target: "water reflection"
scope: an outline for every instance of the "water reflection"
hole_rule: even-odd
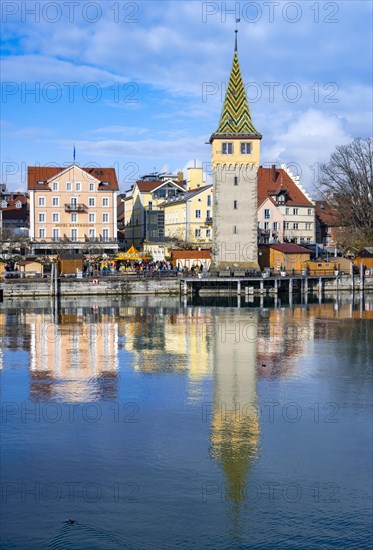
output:
[[[195,304],[176,300],[159,301],[139,298],[129,301],[63,302],[59,304],[35,303],[33,307],[2,304],[0,311],[0,368],[13,350],[26,351],[28,372],[27,387],[30,400],[36,402],[60,401],[77,403],[118,400],[124,395],[129,376],[138,395],[149,390],[147,382],[159,379],[173,379],[176,384],[168,386],[175,392],[175,410],[165,405],[164,410],[180,414],[174,422],[162,419],[163,440],[169,437],[172,453],[176,440],[183,441],[178,424],[185,421],[182,417],[202,408],[209,426],[208,440],[195,438],[204,446],[203,454],[220,474],[224,485],[221,489],[229,513],[230,537],[239,538],[247,517],[247,500],[254,471],[260,461],[264,441],[268,442],[260,413],[260,383],[278,381],[295,382],[304,376],[306,362],[318,343],[331,343],[330,350],[335,356],[347,341],[345,361],[330,362],[327,372],[317,361],[312,364],[312,376],[319,381],[325,377],[332,386],[339,377],[349,379],[353,368],[359,369],[359,390],[369,382],[369,358],[366,354],[369,333],[366,326],[356,320],[373,318],[372,302],[358,298],[344,300],[338,295],[322,303],[310,296],[308,300],[294,298],[291,304],[280,298],[242,299],[239,305],[236,298],[196,300]],[[144,422],[139,428],[139,438],[147,453],[143,462],[148,465],[151,461],[152,439]],[[353,379],[337,394],[347,400],[348,392],[357,392]],[[97,447],[102,438],[110,446],[111,425],[106,432],[97,430]],[[115,440],[110,448],[115,463],[117,444]],[[310,403],[303,396],[305,412]],[[192,425],[191,431],[199,432],[200,426]],[[274,389],[275,400],[281,399]],[[137,446],[135,437],[131,445]]]

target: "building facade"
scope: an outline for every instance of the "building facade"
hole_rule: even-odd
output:
[[[182,177],[176,178],[166,177],[162,178],[157,174],[151,174],[144,177],[135,183],[130,190],[126,192],[124,203],[125,233],[125,248],[133,245],[138,248],[142,247],[145,241],[152,242],[165,242],[164,227],[164,212],[161,206],[167,199],[176,198],[186,192],[183,186]]]
[[[117,234],[117,203],[118,183],[114,168],[82,168],[74,163],[66,168],[58,167],[28,167],[28,183],[30,218],[30,246],[33,254],[57,254],[61,251],[97,253],[101,252],[114,253],[118,251]]]
[[[278,243],[311,244],[315,243],[315,205],[311,198],[301,185],[298,178],[286,169],[286,165],[282,165],[280,169],[274,165],[270,168],[260,167],[258,173],[258,237],[259,243]]]
[[[257,177],[260,159],[260,141],[262,137],[253,124],[240,69],[237,48],[237,30],[232,68],[218,129],[209,139],[212,146],[212,166],[214,181],[213,221],[213,269],[217,270],[231,267],[249,269],[258,269],[257,228]]]

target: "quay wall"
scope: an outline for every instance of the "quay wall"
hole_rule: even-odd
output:
[[[179,295],[180,289],[179,281],[176,277],[172,279],[158,279],[120,280],[100,279],[98,284],[94,285],[91,280],[60,280],[58,284],[60,296],[84,296],[141,295]],[[50,297],[52,294],[51,289],[50,280],[28,280],[6,280],[0,284],[0,295],[3,299],[28,297],[35,298]]]

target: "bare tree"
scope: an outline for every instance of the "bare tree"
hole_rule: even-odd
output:
[[[371,244],[373,240],[373,138],[361,139],[360,138],[347,145],[337,147],[335,152],[331,156],[329,162],[321,166],[319,185],[319,189],[332,208],[337,208],[344,225],[351,230],[351,240],[363,244]]]
[[[16,229],[12,228],[6,228],[2,227],[0,231],[0,258],[6,258],[10,254],[18,253],[23,255],[29,246],[29,238],[26,234],[21,232]]]

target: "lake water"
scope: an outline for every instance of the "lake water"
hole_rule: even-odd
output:
[[[12,302],[0,304],[2,426],[1,431],[2,549],[61,549],[86,550],[128,548],[145,549],[293,549],[372,548],[372,300],[338,296],[319,302],[310,297],[306,303],[240,298],[202,299],[193,303],[167,298],[64,300],[59,304],[48,302]]]

